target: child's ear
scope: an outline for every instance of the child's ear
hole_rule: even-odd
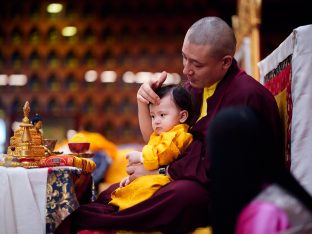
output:
[[[188,112],[186,110],[182,110],[181,112],[180,110],[180,123],[182,123],[186,122],[186,121],[188,117]]]

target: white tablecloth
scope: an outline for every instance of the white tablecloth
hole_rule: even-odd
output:
[[[10,168],[0,167],[0,186],[1,190],[0,195],[0,234],[42,234],[46,232],[45,210],[46,206],[46,199],[47,177],[48,169],[46,168],[33,169],[15,168]]]

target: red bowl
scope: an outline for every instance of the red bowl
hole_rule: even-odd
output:
[[[81,143],[68,143],[69,148],[72,153],[84,153],[89,150],[90,144],[91,143],[85,142]]]

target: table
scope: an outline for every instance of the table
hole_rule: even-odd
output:
[[[10,168],[0,167],[0,184],[1,188],[0,199],[0,234],[28,234],[35,234],[52,233],[62,220],[77,208],[79,204],[83,204],[94,200],[95,196],[93,181],[90,173],[84,173],[81,169],[67,166],[65,167],[56,167],[27,169],[19,167],[15,168]]]

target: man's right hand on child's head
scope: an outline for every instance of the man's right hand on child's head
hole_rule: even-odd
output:
[[[149,81],[142,84],[137,93],[137,100],[143,103],[148,104],[150,103],[155,104],[159,104],[159,100],[160,100],[158,96],[154,91],[154,90],[162,85],[165,81],[167,77],[167,72],[163,71],[160,76],[155,78],[151,78]]]

